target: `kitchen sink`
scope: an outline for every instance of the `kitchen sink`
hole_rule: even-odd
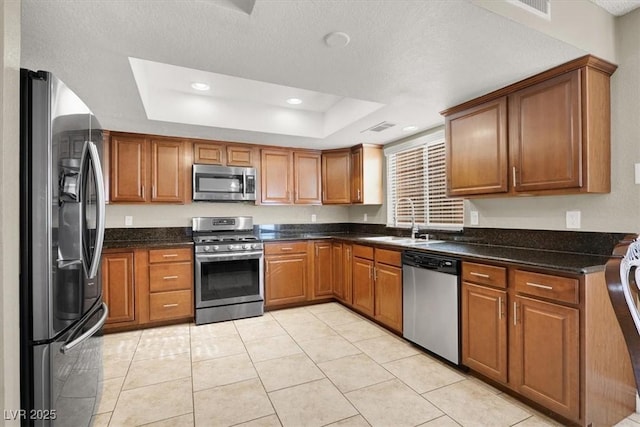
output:
[[[415,241],[415,239],[407,238],[409,237],[389,236],[376,236],[374,237],[363,237],[362,240],[374,241],[379,242],[392,242],[397,243],[405,241],[409,242],[410,241]]]
[[[390,243],[404,246],[420,248],[421,247],[428,247],[430,244],[443,242],[439,240],[433,240],[415,239],[407,237],[393,236],[375,236],[373,237],[363,237],[362,240],[385,243]]]

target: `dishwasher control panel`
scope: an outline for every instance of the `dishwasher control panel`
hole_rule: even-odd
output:
[[[439,272],[457,275],[460,273],[460,260],[428,254],[422,252],[406,251],[403,253],[402,260],[403,264],[425,269],[435,270]]]

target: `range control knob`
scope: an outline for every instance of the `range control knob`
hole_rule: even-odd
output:
[[[208,246],[204,246],[203,249],[204,252],[209,252],[211,248]]]
[[[234,245],[229,245],[227,249],[231,251],[241,249],[241,247]]]
[[[250,244],[245,244],[244,247],[245,250],[249,250],[253,248],[254,247]]]
[[[218,245],[214,245],[212,248],[212,249],[214,252],[219,250],[219,246]]]

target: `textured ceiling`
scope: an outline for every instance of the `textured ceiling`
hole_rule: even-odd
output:
[[[639,7],[640,7],[640,0],[591,0],[599,6],[603,8],[613,15],[617,16],[621,16],[626,14]]]
[[[362,142],[384,143],[403,137],[402,127],[412,124],[425,129],[442,123],[441,110],[582,55],[586,52],[497,15],[464,0],[432,1],[394,0],[258,1],[164,1],[70,0],[62,1],[22,0],[22,67],[53,71],[90,106],[105,128],[119,130],[314,148],[338,148]],[[383,108],[324,138],[299,137],[244,130],[182,124],[148,119],[129,64],[129,57],[141,59],[385,104]],[[322,38],[331,31],[344,31],[352,41],[342,49],[329,49]],[[361,131],[383,121],[398,124],[381,133]],[[250,121],[255,118],[248,113],[244,119]]]

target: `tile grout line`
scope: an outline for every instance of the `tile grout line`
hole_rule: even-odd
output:
[[[111,412],[107,426],[110,426],[112,420],[117,408],[121,396],[126,379],[130,369],[142,335],[142,331],[138,337],[134,351],[132,356],[128,364],[124,377],[122,384],[119,389],[113,409]],[[103,355],[103,365],[104,363],[104,353]],[[103,382],[104,384],[104,377]],[[104,346],[104,340],[103,343]],[[98,404],[98,402],[95,403]],[[94,408],[95,411],[95,405]]]

